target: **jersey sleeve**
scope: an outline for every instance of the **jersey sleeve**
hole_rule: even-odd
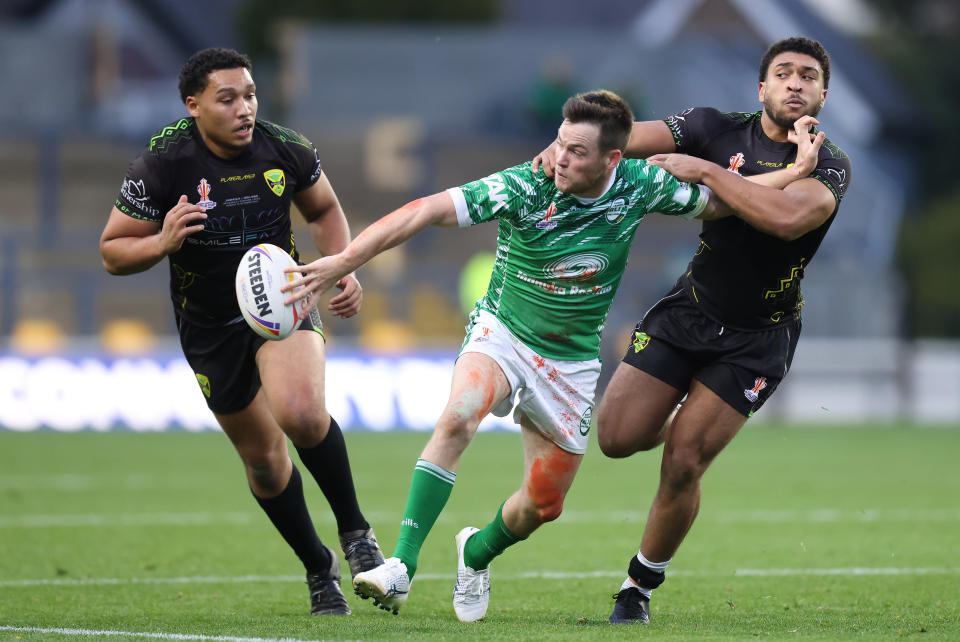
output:
[[[497,172],[479,180],[457,187],[448,189],[456,207],[459,225],[463,227],[503,218],[510,220],[518,220],[530,205],[537,201],[538,188],[546,180],[542,173],[532,174],[530,161],[520,165]]]
[[[300,140],[295,144],[290,145],[293,155],[296,190],[298,192],[310,187],[318,181],[322,173],[322,168],[318,151],[314,144],[305,137],[298,134]]]
[[[318,151],[315,146],[308,138],[296,131],[269,121],[258,120],[257,125],[265,135],[277,142],[283,149],[282,154],[290,172],[295,191],[299,192],[310,187],[319,180],[322,170]]]
[[[716,130],[711,126],[720,119],[721,114],[717,109],[702,107],[692,107],[664,119],[673,136],[676,148],[676,152],[694,155],[701,149],[707,141],[708,132]]]
[[[811,177],[815,178],[828,187],[836,199],[837,206],[839,206],[851,179],[851,163],[845,152],[830,141],[826,140],[820,150],[816,169],[812,172]]]
[[[167,204],[168,199],[161,185],[163,184],[160,166],[155,157],[146,152],[135,159],[129,166],[121,187],[120,192],[115,202],[115,206],[122,212],[133,218],[153,222],[162,222],[166,212],[169,208]]]
[[[678,216],[691,219],[699,215],[705,208],[709,199],[710,190],[704,186],[680,181],[661,167],[653,165],[645,165],[641,171],[650,188],[647,192],[647,210],[651,213],[658,213],[670,216]]]

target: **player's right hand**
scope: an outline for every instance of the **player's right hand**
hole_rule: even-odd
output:
[[[198,205],[189,202],[186,195],[182,195],[177,203],[165,215],[159,235],[160,244],[164,254],[169,255],[179,250],[188,236],[204,229],[204,221],[207,217],[206,211]]]
[[[537,173],[542,167],[545,176],[549,178],[554,176],[556,152],[556,141],[555,141],[536,156],[534,158],[532,162],[532,168],[533,173]]]

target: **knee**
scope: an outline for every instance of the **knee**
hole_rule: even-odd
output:
[[[627,457],[639,451],[653,450],[660,442],[657,434],[651,435],[644,425],[629,425],[621,419],[608,416],[604,413],[597,417],[597,435],[599,447],[604,455],[611,458],[622,458]]]
[[[706,469],[703,458],[696,449],[672,449],[668,452],[665,451],[661,469],[661,484],[673,490],[680,491],[687,489],[692,486],[698,484]]]
[[[480,418],[472,413],[462,411],[455,406],[448,406],[435,427],[435,435],[449,443],[461,444],[464,449],[469,444],[480,422]]]
[[[282,452],[275,449],[255,453],[242,456],[243,462],[246,469],[249,483],[256,490],[263,493],[274,494],[282,492],[288,481],[285,477],[287,454],[285,448]]]
[[[530,498],[526,510],[529,519],[539,525],[556,520],[562,513],[564,498],[562,494],[558,492],[549,494],[541,494]]]
[[[311,447],[321,442],[325,438],[330,425],[330,416],[321,403],[311,402],[292,401],[273,413],[275,419],[283,431],[297,447]]]

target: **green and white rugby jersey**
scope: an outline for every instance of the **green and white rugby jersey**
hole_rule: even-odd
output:
[[[461,227],[499,219],[496,259],[487,292],[477,305],[495,315],[526,345],[543,356],[560,360],[583,361],[597,358],[603,324],[627,263],[630,245],[639,221],[649,212],[695,217],[705,208],[710,192],[704,187],[681,182],[661,168],[637,159],[621,160],[604,195],[594,200],[561,193],[550,178],[532,172],[530,161],[448,191],[454,201]]]

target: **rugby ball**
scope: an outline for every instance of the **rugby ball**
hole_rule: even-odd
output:
[[[305,300],[298,301],[295,305],[284,305],[283,301],[290,293],[281,292],[280,287],[296,278],[296,273],[285,273],[283,269],[297,265],[291,256],[280,247],[270,244],[261,244],[249,249],[243,256],[237,269],[235,282],[236,296],[242,314],[248,325],[260,336],[270,340],[281,340],[293,333],[307,315]]]

